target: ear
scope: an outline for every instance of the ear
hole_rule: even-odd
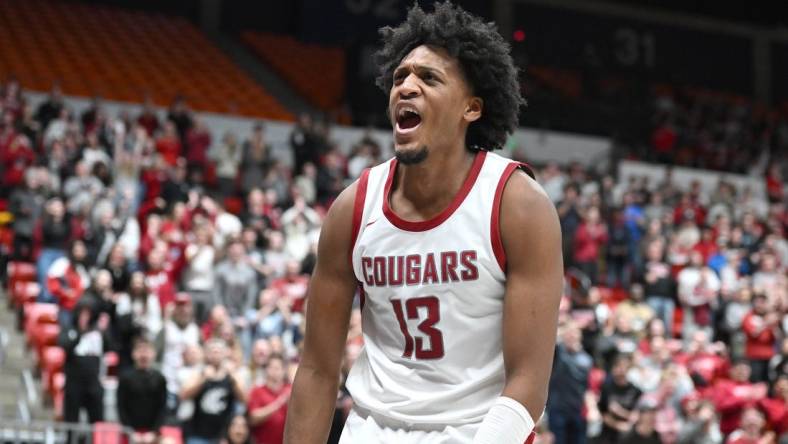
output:
[[[483,100],[479,97],[471,97],[467,103],[463,116],[463,118],[466,122],[470,123],[479,119],[482,115],[483,104]]]

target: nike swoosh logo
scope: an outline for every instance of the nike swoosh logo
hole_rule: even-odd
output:
[[[375,220],[370,222],[365,225],[365,227],[367,227],[375,223],[375,221],[376,223],[378,219]]]

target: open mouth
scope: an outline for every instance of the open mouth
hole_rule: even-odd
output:
[[[414,129],[421,123],[421,116],[415,108],[409,107],[404,107],[399,109],[397,113],[396,119],[398,130],[402,131],[406,131]]]

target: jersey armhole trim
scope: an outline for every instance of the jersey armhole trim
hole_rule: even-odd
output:
[[[502,196],[505,186],[513,172],[517,169],[521,169],[534,179],[534,175],[529,165],[519,162],[512,162],[507,165],[502,174],[496,187],[491,215],[491,240],[493,252],[498,263],[502,271],[506,273],[506,255],[502,241],[500,227],[500,211]]]
[[[366,197],[369,173],[370,169],[368,168],[363,170],[358,180],[358,185],[355,196],[354,202],[352,222],[352,236],[351,247],[348,254],[351,267],[353,267],[352,260],[353,254],[359,233],[362,220]]]

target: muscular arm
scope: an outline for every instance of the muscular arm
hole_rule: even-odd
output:
[[[559,304],[563,286],[563,271],[560,227],[555,208],[536,182],[518,170],[510,178],[503,192],[500,219],[501,236],[507,260],[506,267],[507,276],[503,320],[503,348],[506,376],[506,382],[502,395],[512,398],[525,406],[534,421],[538,421],[545,406],[554,352]]]
[[[355,183],[341,193],[330,209],[321,231],[316,265],[307,294],[308,305],[303,355],[294,381],[292,394],[288,410],[284,443],[289,444],[321,444],[327,441],[337,396],[340,367],[348,329],[353,297],[357,283],[348,259],[352,242],[351,228],[356,187]]]

